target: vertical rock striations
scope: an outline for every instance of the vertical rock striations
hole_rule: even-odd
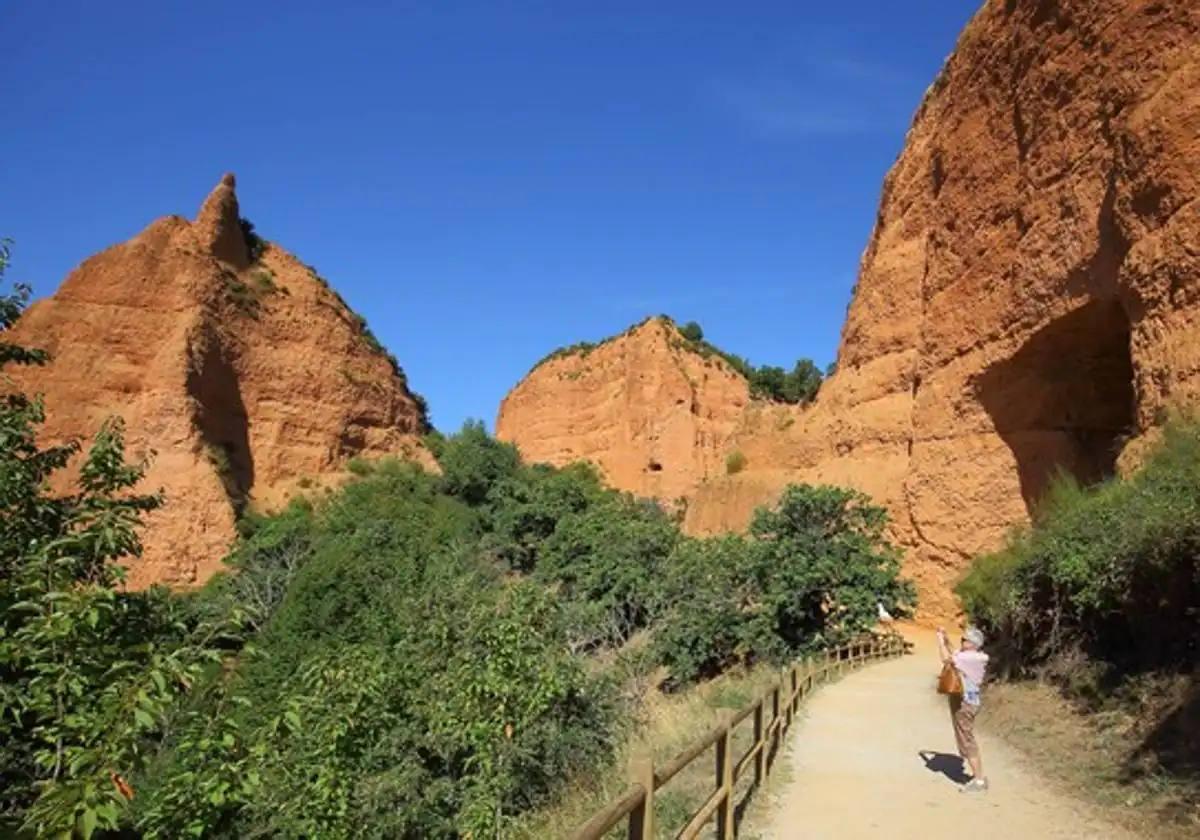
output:
[[[721,445],[747,457],[744,471],[699,482],[691,489],[686,525],[697,533],[744,527],[755,505],[769,503],[788,481],[832,482],[861,488],[889,507],[928,615],[953,613],[951,589],[972,554],[995,547],[1009,527],[1025,521],[1057,469],[1094,481],[1130,458],[1170,406],[1200,397],[1200,20],[1200,5],[1188,0],[989,0],[970,23],[916,112],[904,149],[883,183],[880,205],[842,335],[837,371],[809,409],[751,407]],[[525,451],[563,460],[538,442],[556,436],[549,413],[511,425],[506,401],[500,424]],[[599,394],[589,404],[590,418],[614,417],[589,433],[619,439],[626,409],[602,406]],[[530,405],[529,382],[537,377],[543,405],[560,404],[545,377],[534,375],[515,391]],[[642,405],[636,411],[656,416],[662,405]],[[722,409],[701,402],[700,413]]]
[[[45,395],[48,419],[42,432],[47,441],[90,438],[108,415],[124,417],[131,456],[151,458],[144,487],[165,490],[166,505],[150,517],[145,535],[145,555],[130,568],[131,585],[200,583],[218,568],[233,536],[236,516],[247,503],[269,504],[283,500],[299,481],[331,480],[350,456],[393,454],[428,460],[418,440],[426,425],[423,405],[408,390],[402,373],[367,337],[360,321],[322,280],[287,252],[271,245],[253,262],[241,229],[233,175],[226,175],[205,201],[194,223],[174,216],[157,220],[134,238],[90,258],[69,275],[56,294],[31,306],[14,328],[13,341],[49,350],[53,360],[45,367],[12,371],[18,387]]]

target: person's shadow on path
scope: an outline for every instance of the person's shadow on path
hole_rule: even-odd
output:
[[[966,770],[964,761],[960,756],[927,750],[919,750],[918,754],[925,764],[926,769],[932,772],[941,774],[956,784],[964,784],[971,779]]]

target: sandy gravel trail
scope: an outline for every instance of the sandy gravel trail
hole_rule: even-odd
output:
[[[770,840],[825,840],[878,837],[899,840],[959,840],[1069,838],[1132,838],[1136,836],[1103,820],[1091,807],[1055,790],[1028,767],[1013,750],[984,733],[978,736],[992,789],[984,795],[961,795],[951,777],[960,774],[946,703],[932,688],[938,666],[931,636],[912,637],[919,647],[913,655],[872,665],[816,692],[807,702],[784,751],[791,770],[768,793],[771,802],[745,828],[744,834]]]

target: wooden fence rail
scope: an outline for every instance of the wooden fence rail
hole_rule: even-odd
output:
[[[654,840],[654,803],[656,794],[679,773],[715,747],[715,789],[677,835],[680,840],[694,839],[710,820],[715,820],[718,840],[732,840],[735,836],[735,784],[752,769],[754,792],[767,780],[784,735],[793,723],[799,704],[815,687],[864,664],[904,655],[909,645],[897,635],[866,637],[793,664],[756,702],[731,715],[724,723],[702,736],[660,768],[646,761],[634,784],[577,830],[572,840],[598,840],[627,818],[628,840]],[[737,726],[752,716],[754,742],[739,759],[733,756],[733,732]]]

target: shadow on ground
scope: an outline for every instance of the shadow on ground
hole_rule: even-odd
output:
[[[917,752],[924,763],[927,770],[931,772],[940,774],[956,784],[965,784],[970,778],[966,771],[963,759],[957,755],[926,750],[922,750]]]

